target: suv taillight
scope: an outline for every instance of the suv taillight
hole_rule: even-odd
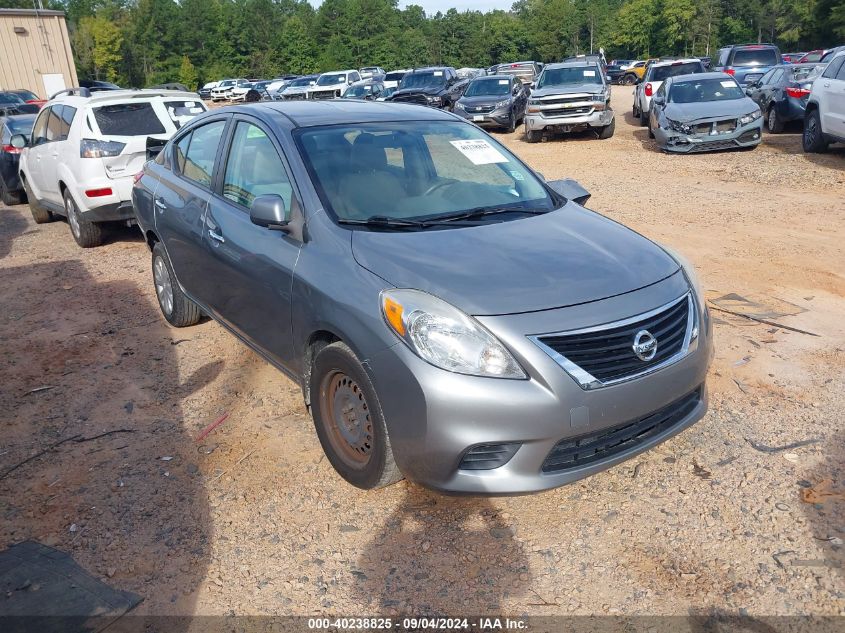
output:
[[[796,98],[800,99],[808,96],[811,92],[811,90],[805,88],[795,87],[786,87],[786,93],[789,97]]]
[[[80,158],[97,158],[118,156],[125,147],[125,144],[115,141],[107,141],[88,139],[83,139],[80,143]]]
[[[653,94],[653,87],[651,83],[646,83],[644,87],[645,93],[646,96],[651,97]]]
[[[724,72],[729,75],[734,76],[735,74],[735,70],[730,68],[729,69],[725,69]]]

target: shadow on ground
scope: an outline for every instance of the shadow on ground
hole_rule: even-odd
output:
[[[399,484],[405,486],[405,496],[360,556],[356,588],[363,611],[402,614],[414,616],[456,614],[501,614],[514,597],[523,596],[530,579],[528,555],[514,538],[513,529],[499,516],[498,511],[487,498],[446,497],[411,484]]]
[[[199,468],[196,442],[186,431],[181,401],[219,375],[223,361],[210,363],[190,376],[180,376],[170,331],[154,306],[131,281],[97,283],[79,261],[73,260],[0,269],[0,303],[3,307],[0,331],[4,354],[0,355],[0,408],[5,414],[0,434],[0,548],[30,539],[69,553],[83,568],[113,586],[139,594],[147,601],[136,612],[192,614],[195,592],[204,579],[210,553],[210,523],[205,486]],[[3,244],[25,227],[3,211]],[[135,354],[141,350],[155,349],[153,354]]]

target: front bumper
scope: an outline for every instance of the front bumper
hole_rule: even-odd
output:
[[[481,127],[508,127],[510,123],[510,116],[511,112],[510,108],[500,108],[487,113],[467,111],[457,107],[456,106],[452,112]]]
[[[683,153],[694,153],[710,151],[716,151],[757,146],[762,140],[763,116],[755,121],[746,125],[737,126],[733,131],[715,134],[686,134],[660,127],[653,130],[658,146],[666,152]]]
[[[517,494],[548,489],[576,481],[633,457],[691,426],[705,414],[708,401],[703,387],[712,352],[709,318],[702,313],[698,347],[674,364],[640,378],[593,390],[584,390],[548,355],[525,334],[606,322],[608,316],[640,314],[688,291],[686,281],[680,273],[640,291],[586,305],[529,314],[477,318],[506,344],[529,374],[529,380],[508,380],[474,377],[451,373],[431,366],[400,343],[371,357],[366,364],[378,393],[397,463],[405,475],[423,485],[442,491],[476,494]],[[588,435],[626,425],[657,411],[700,388],[702,397],[680,420],[632,448],[588,464],[554,472],[543,472],[543,465],[553,448],[562,440]],[[518,451],[504,465],[488,470],[461,469],[461,461],[467,450],[480,444],[519,443]]]
[[[604,127],[610,124],[614,115],[613,110],[608,106],[601,110],[589,107],[588,111],[583,112],[579,110],[593,105],[590,101],[585,104],[572,104],[572,109],[578,112],[574,114],[560,113],[561,107],[549,106],[539,106],[539,112],[526,112],[524,119],[526,130],[531,131],[545,130],[563,132],[568,132],[589,127]],[[530,110],[538,106],[529,106]]]

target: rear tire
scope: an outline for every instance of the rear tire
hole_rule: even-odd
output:
[[[778,115],[775,107],[771,106],[767,114],[766,125],[769,132],[774,134],[781,133],[784,129],[784,123]]]
[[[655,136],[653,130],[651,126],[651,120],[650,115],[647,122],[648,131],[648,135],[650,139],[655,139]]]
[[[805,115],[802,139],[803,148],[806,153],[824,153],[828,148],[828,143],[823,133],[818,109],[813,109]]]
[[[183,293],[176,280],[170,261],[164,248],[160,242],[155,243],[152,253],[152,270],[156,293],[160,308],[164,317],[172,326],[180,328],[195,325],[201,318],[202,314],[198,306]]]
[[[634,85],[637,80],[637,75],[630,73],[625,75],[624,75],[621,81],[622,85]]]
[[[598,138],[602,140],[611,138],[615,131],[615,115],[609,124],[600,128],[600,130],[598,134]]]
[[[55,218],[52,212],[38,205],[37,201],[30,188],[26,179],[23,177],[23,184],[32,217],[36,224],[42,224],[52,222]]]
[[[68,189],[64,191],[64,200],[65,208],[72,235],[79,246],[83,248],[88,248],[100,246],[103,241],[102,227],[98,224],[89,221],[84,219],[79,212],[75,202]]]
[[[640,110],[639,119],[640,126],[643,127],[647,126],[649,122],[649,112],[645,112]]]
[[[309,388],[311,414],[319,440],[329,461],[341,477],[354,486],[364,489],[380,488],[401,480],[403,475],[396,465],[389,437],[377,395],[368,375],[351,349],[342,342],[335,342],[320,349],[314,359]]]

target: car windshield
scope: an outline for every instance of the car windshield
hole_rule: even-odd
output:
[[[25,101],[30,100],[38,100],[38,97],[33,93],[29,91],[25,90],[18,90],[14,92]]]
[[[648,81],[665,81],[666,78],[687,74],[692,74],[702,72],[702,67],[700,62],[688,62],[684,63],[676,63],[666,66],[652,66],[649,72],[649,76]]]
[[[396,92],[397,88],[398,87],[392,86],[394,87],[385,88],[381,94],[381,97],[384,98],[391,96],[392,94]]]
[[[506,95],[510,94],[510,80],[506,79],[485,79],[481,80],[476,80],[472,81],[466,91],[464,96],[470,97],[477,96],[493,96]]]
[[[134,136],[158,134],[162,134],[166,131],[163,124],[159,119],[150,102],[132,103],[106,105],[93,108],[94,117],[103,135],[128,136]]]
[[[288,87],[306,87],[311,85],[315,82],[313,77],[307,77],[303,78],[296,79],[292,81],[288,84]]]
[[[17,105],[25,102],[18,96],[14,94],[10,93],[0,93],[0,104],[13,104]]]
[[[11,134],[21,134],[28,135],[32,130],[36,116],[37,115],[20,115],[11,117],[6,120],[6,126],[8,127]]]
[[[826,66],[825,64],[814,64],[816,65],[796,66],[789,69],[792,74],[792,79],[795,81],[804,81],[813,79],[822,73]]]
[[[363,221],[374,217],[397,221],[418,221],[480,209],[493,209],[518,214],[552,210],[556,204],[536,175],[505,148],[473,125],[455,121],[402,121],[300,128],[295,134],[300,151],[308,167],[324,205],[340,221]]]
[[[576,66],[574,67],[565,67],[549,69],[544,70],[539,79],[537,84],[537,88],[541,88],[549,86],[585,84],[602,84],[602,79],[595,66]]]
[[[672,85],[669,96],[669,101],[675,103],[691,103],[735,100],[745,98],[745,94],[734,79],[722,79],[715,78],[696,81],[685,81]]]
[[[365,84],[363,85],[354,85],[349,87],[344,93],[344,97],[361,97],[366,96],[372,93],[373,89],[373,85],[369,84]]]
[[[533,64],[512,64],[510,65],[504,65],[499,67],[497,71],[501,74],[505,74],[522,75],[529,74],[533,75],[535,68]]]
[[[808,62],[816,62],[820,61],[823,57],[823,51],[816,51],[808,53],[803,57],[803,61]]]
[[[411,88],[415,88],[432,85],[436,86],[441,85],[445,82],[444,72],[440,69],[435,71],[431,71],[415,72],[406,74],[402,80],[401,85],[401,89]]]
[[[771,48],[751,48],[747,49],[740,49],[735,51],[732,62],[732,66],[770,66],[779,64],[778,56],[775,50]]]
[[[334,84],[344,83],[346,80],[346,74],[324,74],[317,80],[316,85],[321,86],[336,85]]]
[[[405,76],[406,72],[394,72],[386,74],[385,79],[387,81],[401,81],[404,76]]]
[[[218,87],[225,87],[234,86],[236,82],[233,80],[225,80],[220,83]]]

